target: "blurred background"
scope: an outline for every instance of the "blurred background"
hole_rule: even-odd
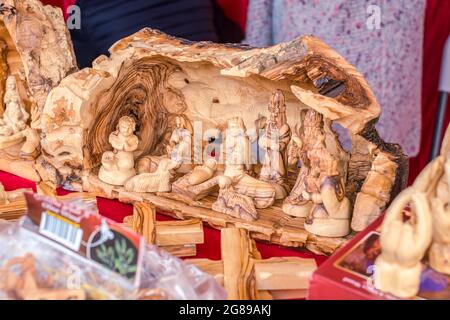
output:
[[[90,66],[93,60],[101,54],[107,54],[109,47],[118,40],[145,27],[157,28],[171,35],[195,41],[242,42],[255,46],[266,46],[289,40],[303,34],[315,34],[331,46],[360,70],[366,77],[382,107],[383,113],[377,128],[386,141],[400,143],[410,158],[410,183],[429,161],[434,132],[438,118],[439,80],[444,46],[450,34],[450,0],[250,0],[43,0],[44,3],[61,7],[67,20],[75,11],[67,11],[74,3],[80,8],[80,28],[70,30],[80,68]],[[443,112],[443,125],[445,130],[450,120],[450,112]]]

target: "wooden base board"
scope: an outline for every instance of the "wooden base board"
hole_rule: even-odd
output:
[[[289,247],[301,248],[305,248],[317,254],[321,254],[330,255],[352,237],[352,235],[341,238],[331,238],[316,236],[306,231],[304,227],[304,218],[298,218],[290,217],[283,213],[281,206],[281,201],[276,202],[275,205],[270,208],[258,210],[259,219],[251,222],[216,212],[211,209],[211,205],[215,201],[215,197],[208,197],[199,201],[190,201],[172,193],[157,194],[128,192],[123,187],[113,186],[100,181],[97,176],[90,174],[84,177],[83,186],[84,190],[92,193],[98,196],[113,199],[117,199],[122,202],[130,203],[137,202],[146,202],[153,203],[160,213],[179,219],[200,219],[213,227],[218,229],[230,227],[242,228],[248,230],[252,238],[263,241]]]

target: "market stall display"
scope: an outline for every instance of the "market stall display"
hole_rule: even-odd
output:
[[[381,108],[364,77],[338,53],[314,36],[301,36],[289,42],[265,48],[254,48],[244,45],[186,41],[147,27],[115,43],[110,49],[110,56],[99,56],[90,68],[77,69],[72,47],[61,12],[36,0],[7,0],[0,8],[0,169],[36,182],[38,193],[7,192],[0,188],[0,218],[15,222],[0,222],[0,236],[7,244],[0,252],[0,297],[22,299],[196,299],[225,298],[225,290],[229,299],[263,299],[304,298],[309,286],[308,279],[316,268],[315,260],[283,257],[263,260],[253,240],[302,249],[330,256],[387,211],[380,237],[383,250],[374,263],[379,271],[373,279],[376,287],[401,297],[413,297],[419,289],[423,258],[428,256],[430,266],[448,274],[448,223],[447,214],[449,165],[446,160],[450,138],[444,143],[442,155],[427,168],[412,187],[405,190],[408,173],[408,160],[399,145],[382,141],[375,126],[381,114]],[[204,243],[203,222],[221,230],[221,260],[191,259],[186,264],[172,256],[195,256],[197,244]],[[95,205],[97,196],[133,204],[134,212],[121,223],[114,223],[100,216],[95,206],[85,207],[78,198]],[[72,264],[82,269],[81,285],[74,289],[61,282],[68,277],[53,270],[59,262],[65,270]],[[349,150],[343,148],[336,128],[348,134],[352,144]],[[181,221],[156,221],[156,211]],[[411,202],[410,219],[405,221],[404,206]],[[74,192],[58,197],[58,187]],[[101,280],[112,276],[111,285],[103,286]],[[36,249],[42,241],[50,248]],[[407,246],[415,242],[415,251]]]

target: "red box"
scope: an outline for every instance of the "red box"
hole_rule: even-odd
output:
[[[381,248],[379,242],[379,230],[383,217],[381,217],[368,227],[368,228],[361,232],[341,248],[319,267],[314,273],[310,282],[310,286],[308,295],[308,299],[313,300],[377,300],[384,299],[395,300],[400,298],[376,289],[372,286],[373,264],[376,258],[381,252]],[[421,285],[419,294],[414,299],[446,300],[450,299],[450,277],[437,272],[429,267],[427,261],[424,259],[421,280]]]

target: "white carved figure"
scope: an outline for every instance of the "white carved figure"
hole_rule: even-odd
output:
[[[192,158],[191,154],[192,138],[192,129],[190,125],[186,119],[181,116],[177,116],[175,120],[176,127],[172,133],[167,150],[168,157],[174,161],[177,162],[182,172],[189,172],[192,168],[191,169]]]
[[[439,182],[436,194],[436,197],[431,200],[431,209],[433,217],[433,240],[429,252],[429,263],[432,268],[442,273],[450,275],[450,208],[449,210],[450,194],[449,186],[450,178],[450,159],[447,159],[444,166],[444,173]]]
[[[166,159],[161,159],[155,172],[147,173],[142,173],[129,179],[125,184],[125,190],[133,192],[171,192],[171,184],[170,180],[172,177],[171,171],[177,166],[177,163],[172,160]]]
[[[249,152],[249,140],[246,134],[246,129],[242,118],[235,117],[228,120],[228,127],[226,131],[225,146],[225,154],[226,158],[224,175],[231,178],[234,190],[238,193],[248,196],[253,200],[256,208],[266,208],[272,205],[275,200],[275,188],[269,183],[252,177],[246,171],[250,169]]]
[[[116,185],[123,185],[125,182],[136,174],[134,166],[134,157],[133,153],[138,147],[139,139],[134,133],[136,124],[133,118],[126,116],[120,118],[117,126],[117,130],[110,134],[109,138],[109,142],[115,150],[109,151],[103,153],[101,162],[103,162],[98,175],[100,180],[109,184]]]
[[[288,195],[289,189],[287,181],[287,170],[288,160],[287,147],[291,138],[291,131],[287,122],[285,98],[281,90],[277,90],[273,94],[268,108],[270,113],[269,121],[267,120],[265,133],[259,140],[259,144],[265,151],[265,156],[260,175],[261,180],[271,183],[276,190],[276,199],[283,199]]]
[[[249,221],[257,220],[257,212],[255,207],[251,198],[245,195],[240,194],[236,192],[233,187],[231,178],[224,176],[220,176],[218,180],[219,185],[220,189],[218,197],[216,202],[211,206],[214,211],[220,212],[239,218]]]
[[[7,79],[6,84],[6,89],[4,98],[5,110],[3,117],[0,121],[0,136],[11,136],[20,132],[24,130],[27,126],[27,122],[30,116],[26,110],[22,102],[18,91],[16,79],[14,75],[10,75]]]
[[[192,185],[197,185],[202,183],[212,178],[217,168],[217,161],[214,159],[207,159],[203,165],[198,166],[194,168],[188,179],[189,184]]]
[[[426,194],[418,191],[412,187],[405,190],[397,196],[387,211],[381,227],[380,241],[382,249],[382,254],[375,260],[374,284],[377,289],[387,292],[402,298],[407,298],[415,296],[419,291],[422,266],[421,262],[432,240],[432,218],[427,199]],[[405,214],[404,209],[411,202],[411,215],[409,219],[405,219]]]

